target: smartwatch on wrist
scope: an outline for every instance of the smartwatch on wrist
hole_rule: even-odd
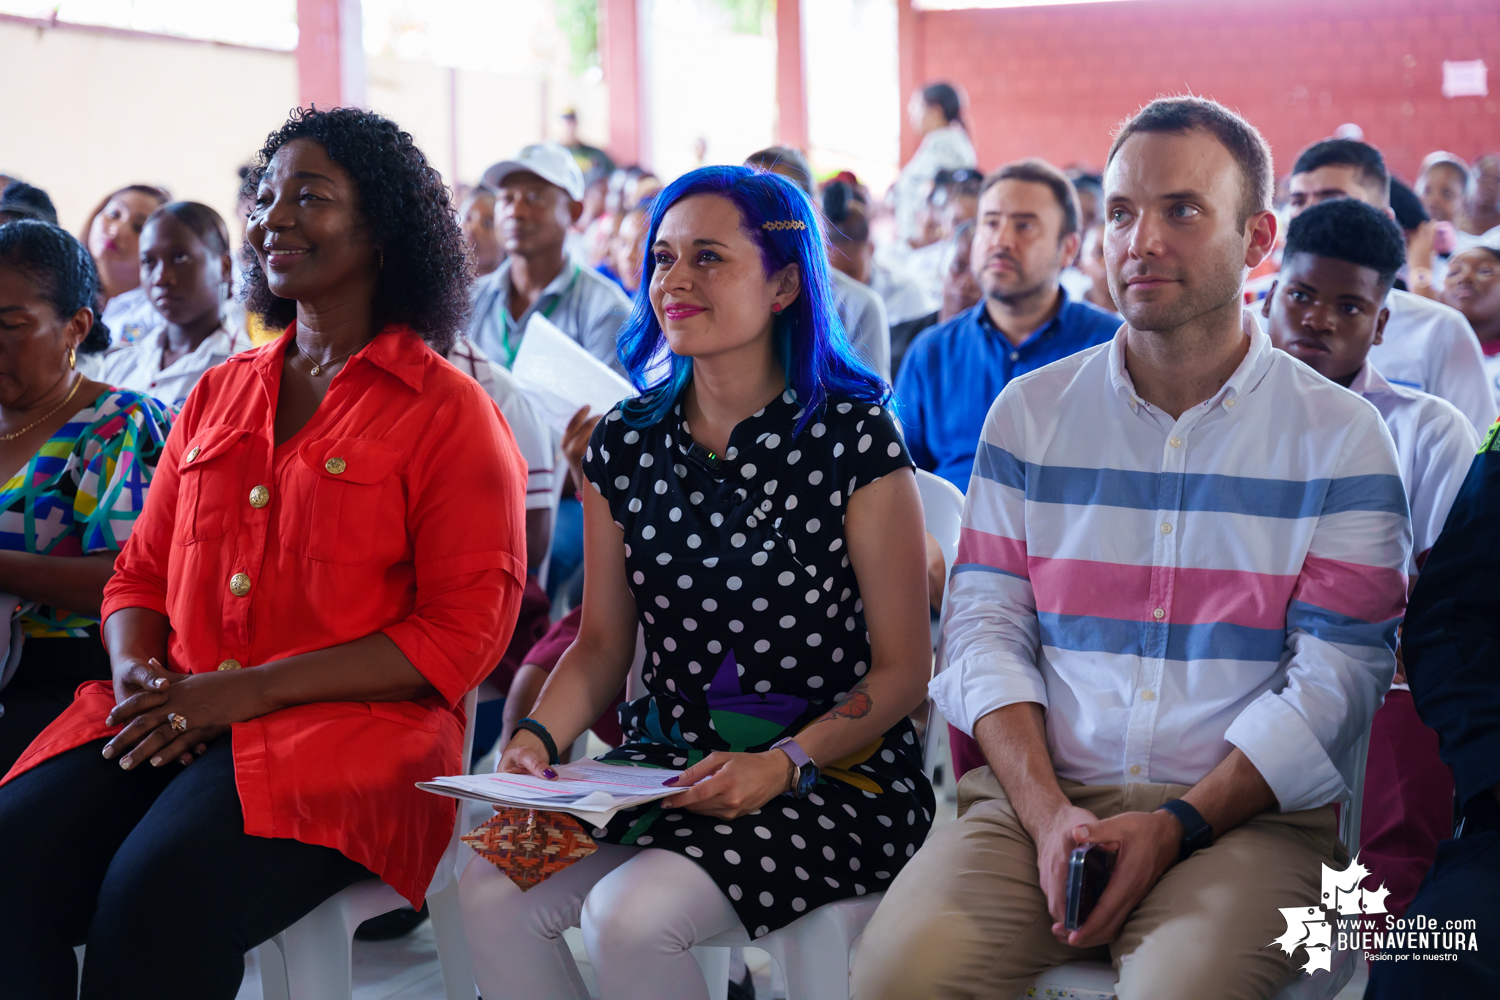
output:
[[[1184,829],[1178,860],[1180,862],[1186,859],[1193,853],[1212,844],[1214,837],[1212,829],[1195,807],[1181,799],[1174,799],[1164,803],[1159,807],[1159,811],[1167,811],[1176,817]]]
[[[789,737],[783,739],[772,745],[771,750],[782,750],[790,759],[798,771],[790,789],[783,794],[799,799],[804,799],[810,794],[821,774],[817,766],[794,739]]]

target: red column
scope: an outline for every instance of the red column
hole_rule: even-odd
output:
[[[806,151],[809,146],[808,118],[806,98],[800,0],[777,0],[776,4],[778,143]]]
[[[900,162],[904,165],[916,151],[921,138],[911,126],[907,112],[907,104],[912,93],[923,84],[925,74],[922,32],[923,28],[922,13],[912,8],[911,0],[897,0],[898,60],[900,88]]]
[[[360,0],[297,0],[299,37],[296,53],[299,78],[299,100],[303,107],[363,106],[366,101],[366,72],[363,45]]]
[[[638,25],[638,0],[599,0],[598,9],[602,69],[608,87],[610,128],[609,151],[612,158],[621,165],[644,164],[648,157],[643,140],[642,90]]]

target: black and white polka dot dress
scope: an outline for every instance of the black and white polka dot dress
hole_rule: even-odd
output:
[[[663,421],[639,431],[628,426],[617,407],[596,427],[584,465],[585,476],[606,500],[625,536],[627,573],[646,636],[645,695],[620,707],[627,743],[602,759],[683,768],[717,750],[762,752],[833,708],[868,671],[871,653],[857,581],[846,552],[843,525],[848,496],[876,479],[912,464],[890,414],[878,404],[831,400],[796,434],[801,411],[791,390],[735,428],[721,465],[714,470],[688,456],[692,443],[679,402]],[[922,843],[931,823],[934,801],[912,726],[904,718],[881,737],[842,761],[830,762],[809,798],[777,797],[753,813],[730,822],[656,804],[618,814],[598,840],[673,850],[694,859],[728,895],[747,930],[756,938],[829,901],[884,890]]]

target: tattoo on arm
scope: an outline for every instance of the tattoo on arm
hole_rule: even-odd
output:
[[[838,718],[854,720],[866,717],[873,710],[873,701],[868,691],[868,681],[861,681],[846,694],[838,697],[836,707],[818,719],[817,722]]]

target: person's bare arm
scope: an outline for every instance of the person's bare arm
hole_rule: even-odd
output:
[[[1091,812],[1073,805],[1059,786],[1047,744],[1043,706],[1034,702],[1013,703],[985,715],[976,722],[973,733],[1024,829],[1030,834],[1036,846],[1040,884],[1055,924],[1060,925],[1065,915],[1068,866],[1072,850],[1077,846],[1074,830],[1098,820]]]
[[[544,562],[550,548],[552,527],[552,512],[550,508],[526,509],[525,522],[527,565],[528,570],[537,571]]]
[[[505,698],[502,713],[502,730],[498,743],[501,748],[508,746],[518,721],[528,716],[535,704],[549,676],[549,671],[535,663],[522,663],[515,673]]]
[[[14,551],[0,551],[0,591],[8,592],[22,599],[87,615],[97,615],[102,605],[104,588],[114,572],[115,552],[104,552],[76,557],[45,555]]]
[[[795,735],[796,741],[816,764],[825,765],[841,759],[872,743],[923,700],[932,662],[927,607],[926,551],[921,502],[912,471],[901,469],[857,490],[849,499],[845,527],[846,546],[858,581],[872,647],[871,670],[837,706]],[[790,758],[780,750],[761,753],[713,753],[684,773],[677,783],[693,787],[664,803],[730,819],[760,807],[791,785],[795,771]]]
[[[623,530],[615,525],[606,500],[589,485],[583,491],[585,568],[583,610],[578,637],[559,660],[529,716],[545,726],[559,750],[573,743],[606,708],[624,683],[634,656],[638,612],[626,578]],[[536,734],[521,729],[505,748],[498,771],[544,775],[550,768],[544,745]]]

